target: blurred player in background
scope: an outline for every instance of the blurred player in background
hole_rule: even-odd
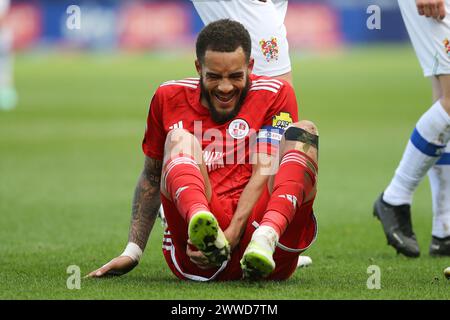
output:
[[[439,256],[450,256],[450,103],[450,18],[448,14],[450,7],[450,0],[400,0],[399,4],[405,24],[425,76],[431,78],[433,94],[433,105],[418,121],[409,141],[400,163],[390,184],[376,201],[374,207],[374,214],[380,219],[389,244],[393,246],[398,252],[410,257],[417,257],[421,254],[412,226],[410,209],[414,191],[428,172],[432,192],[433,208],[433,215],[432,238],[429,250],[430,255]]]
[[[0,0],[0,110],[9,110],[14,108],[17,102],[17,96],[13,82],[13,73],[12,40],[12,33],[7,26],[5,19],[10,6],[10,0]]]
[[[237,280],[243,277],[282,280],[290,277],[297,267],[298,255],[309,247],[315,239],[317,230],[312,208],[316,192],[318,140],[316,127],[309,121],[298,121],[298,108],[293,88],[285,81],[252,74],[254,61],[251,57],[251,40],[248,31],[238,22],[226,19],[214,22],[205,27],[199,35],[196,44],[197,59],[195,63],[199,78],[191,78],[163,83],[157,90],[151,103],[143,145],[145,164],[136,189],[128,244],[123,254],[91,273],[92,277],[126,273],[136,266],[145,247],[159,208],[162,201],[168,226],[164,233],[163,252],[169,267],[178,278],[198,281],[221,280]]]

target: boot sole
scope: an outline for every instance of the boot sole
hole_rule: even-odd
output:
[[[223,239],[219,239],[220,228],[217,220],[212,213],[206,212],[202,212],[194,215],[189,223],[188,234],[191,243],[201,251],[212,263],[221,264],[229,258],[230,249],[227,241],[222,234]]]

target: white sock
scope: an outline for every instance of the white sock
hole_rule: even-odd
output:
[[[450,143],[447,144],[446,152],[430,170],[428,173],[432,193],[433,211],[433,220],[432,235],[436,237],[443,238],[450,236]]]
[[[447,143],[450,139],[450,117],[443,108],[438,100],[419,120],[413,133],[408,143],[400,163],[390,184],[384,192],[383,200],[392,205],[411,204],[414,191],[430,168],[435,164],[444,150]]]
[[[12,47],[12,35],[9,29],[0,29],[0,88],[11,87],[13,83],[13,68]]]
[[[273,253],[275,251],[275,247],[278,242],[279,238],[279,236],[276,231],[272,227],[268,226],[259,226],[255,231],[252,236],[252,241],[254,241],[258,243],[258,244],[262,246],[262,248]]]

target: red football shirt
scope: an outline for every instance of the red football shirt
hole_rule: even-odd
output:
[[[212,188],[219,197],[226,195],[235,199],[239,198],[252,173],[251,154],[256,151],[267,153],[274,153],[278,148],[283,132],[290,123],[298,121],[298,108],[294,91],[290,85],[283,81],[263,76],[251,75],[251,82],[249,90],[241,109],[236,117],[224,124],[219,125],[211,119],[209,110],[200,103],[201,90],[198,78],[189,78],[182,80],[164,82],[158,89],[152,99],[147,120],[147,126],[142,146],[145,154],[151,158],[162,160],[164,153],[164,144],[167,133],[173,128],[182,128],[194,134],[201,143],[203,150],[203,158],[207,168]]]

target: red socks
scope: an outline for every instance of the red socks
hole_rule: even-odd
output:
[[[191,156],[181,154],[168,161],[163,172],[166,190],[170,195],[172,200],[185,221],[188,222],[193,214],[201,210],[209,211],[208,203],[205,190],[205,183],[199,167]]]
[[[275,177],[273,191],[263,218],[260,224],[273,227],[280,237],[284,232],[289,224],[293,219],[298,207],[302,204],[304,198],[312,192],[316,182],[316,178],[317,166],[307,155],[302,152],[295,150],[291,150],[284,155],[277,173]],[[199,167],[191,156],[180,154],[169,161],[166,165],[163,172],[166,189],[181,215],[188,222],[193,214],[201,210],[209,211],[209,206],[206,196],[205,183]]]
[[[297,210],[297,206],[301,206],[304,198],[312,192],[316,181],[317,166],[307,155],[300,151],[295,150],[291,150],[284,155],[277,173],[275,177],[273,191],[263,218],[260,225],[270,226],[275,229],[279,236],[283,234],[290,222],[292,221]]]

